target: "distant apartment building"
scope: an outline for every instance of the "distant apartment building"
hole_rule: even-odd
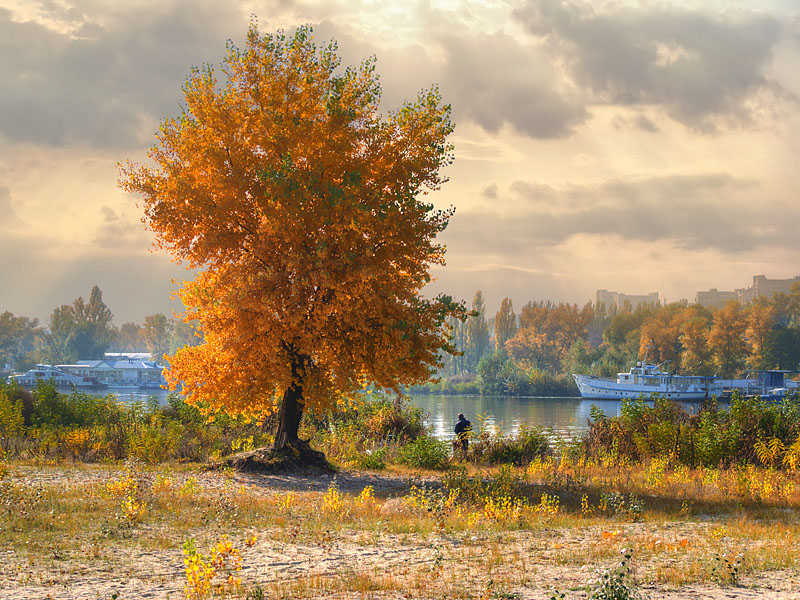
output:
[[[645,295],[635,295],[609,291],[605,289],[601,289],[596,291],[596,305],[604,304],[607,309],[613,306],[621,310],[627,306],[632,310],[642,304],[660,305],[659,293],[655,292]]]
[[[762,275],[755,275],[753,279],[752,293],[753,299],[761,297],[765,297],[769,298],[775,294],[780,293],[788,294],[791,290],[792,285],[800,281],[800,275],[789,279],[769,279]]]
[[[743,304],[749,303],[760,297],[769,298],[778,293],[790,293],[792,284],[800,282],[800,275],[796,277],[787,279],[769,279],[763,275],[754,275],[752,287],[736,289],[735,291],[720,291],[713,289],[706,291],[698,291],[696,295],[696,302],[701,305],[720,308],[729,300],[736,300]]]
[[[696,303],[708,307],[721,308],[730,300],[739,300],[739,291],[720,291],[715,288],[713,288],[707,291],[698,291],[696,294]]]

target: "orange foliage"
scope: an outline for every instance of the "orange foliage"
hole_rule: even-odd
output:
[[[217,410],[259,417],[275,410],[287,389],[301,390],[302,403],[321,409],[370,382],[389,389],[428,379],[442,351],[450,351],[445,320],[449,316],[466,317],[464,307],[443,296],[429,301],[418,294],[429,279],[429,265],[443,264],[444,248],[434,237],[445,228],[453,210],[439,211],[417,197],[439,187],[445,179],[438,171],[452,160],[450,107],[443,104],[435,87],[384,118],[377,112],[381,91],[372,59],[340,72],[336,44],[316,47],[310,27],[300,27],[294,36],[262,35],[251,25],[244,50],[229,44],[220,82],[211,66],[193,70],[185,83],[185,113],[164,121],[149,155],[155,167],[132,164],[120,168],[122,188],[143,195],[146,226],[156,233],[157,246],[200,272],[177,293],[186,307],[186,320],[197,319],[206,341],[201,345],[183,348],[170,358],[169,383],[181,382],[190,402],[203,405],[210,414]]]
[[[520,330],[515,337],[506,343],[506,347],[513,358],[530,362],[538,368],[556,371],[561,370],[561,363],[573,342],[580,340],[586,340],[588,335],[588,326],[595,314],[590,303],[581,309],[576,305],[564,303],[538,302],[528,302],[522,309],[520,316]]]
[[[505,347],[512,358],[519,361],[525,361],[538,370],[546,370],[552,372],[558,372],[561,368],[561,361],[563,357],[563,349],[552,340],[544,333],[537,333],[534,328],[522,329],[511,339],[506,342]]]
[[[682,324],[680,340],[683,350],[681,356],[681,363],[682,371],[687,374],[710,375],[714,372],[711,353],[708,347],[708,321],[701,316],[693,316]]]
[[[765,365],[764,352],[765,341],[775,323],[776,309],[762,301],[757,301],[750,306],[746,319],[746,328],[745,333],[747,341],[750,347],[750,355],[747,359],[747,362],[750,367],[758,369],[763,368],[769,368],[773,365]]]
[[[732,378],[740,368],[748,352],[748,348],[745,336],[746,320],[739,303],[732,300],[726,303],[724,307],[714,312],[713,326],[708,336],[708,344],[713,354],[720,376]]]
[[[649,361],[671,363],[673,369],[692,373],[706,371],[710,368],[710,355],[707,350],[706,330],[708,323],[708,317],[704,309],[698,305],[690,306],[672,304],[658,309],[648,316],[641,326],[639,355],[643,357],[647,352]]]

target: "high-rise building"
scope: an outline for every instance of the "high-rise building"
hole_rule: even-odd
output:
[[[753,299],[761,297],[770,297],[775,294],[780,293],[788,294],[791,290],[792,283],[800,282],[800,275],[789,279],[769,279],[762,275],[755,275],[753,279],[752,293]]]
[[[701,305],[721,308],[728,300],[736,300],[743,304],[749,303],[760,297],[768,298],[777,293],[790,293],[792,284],[800,282],[800,276],[788,279],[769,279],[762,275],[754,275],[753,280],[753,286],[745,288],[739,288],[734,291],[720,291],[714,288],[707,291],[698,291],[696,295],[696,302]]]

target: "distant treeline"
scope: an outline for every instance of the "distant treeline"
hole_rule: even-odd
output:
[[[156,360],[161,360],[164,354],[173,353],[179,346],[199,344],[202,340],[191,325],[159,313],[147,316],[142,324],[124,323],[118,327],[114,325],[112,312],[102,299],[102,291],[98,286],[93,286],[88,301],[82,297],[54,309],[46,325],[40,325],[38,319],[15,315],[8,311],[0,313],[0,372],[12,370],[23,371],[30,369],[37,363],[54,364],[69,364],[81,359],[101,359],[105,352],[115,351],[126,352],[150,352]]]
[[[629,305],[621,309],[588,303],[584,306],[546,301],[528,302],[516,315],[510,299],[505,298],[494,317],[487,320],[483,293],[477,290],[472,303],[472,315],[465,322],[451,321],[453,341],[461,355],[444,356],[438,382],[411,389],[417,393],[505,394],[510,395],[573,395],[578,393],[570,375],[577,373],[613,376],[646,356],[649,362],[663,363],[673,373],[735,377],[745,369],[796,369],[800,360],[800,284],[795,284],[789,294],[779,294],[744,305],[732,300],[719,309],[679,302],[663,305],[641,304],[633,310]]]
[[[732,300],[719,310],[681,302],[661,306],[645,304],[621,309],[588,303],[584,306],[546,301],[528,302],[515,314],[511,300],[506,297],[493,317],[487,317],[482,291],[476,292],[471,305],[472,315],[464,322],[451,320],[453,343],[461,354],[443,356],[437,381],[410,390],[417,393],[532,395],[577,395],[572,373],[612,376],[646,356],[650,362],[665,362],[668,370],[675,373],[734,377],[744,369],[796,369],[800,360],[800,285],[796,284],[789,294],[779,294],[744,305]],[[0,370],[26,370],[37,363],[66,364],[81,359],[101,358],[106,351],[148,351],[157,359],[183,346],[201,343],[202,339],[191,325],[161,314],[148,315],[142,324],[130,323],[114,326],[112,312],[103,301],[101,288],[94,286],[87,302],[82,297],[54,309],[44,326],[38,320],[5,312],[0,315]]]

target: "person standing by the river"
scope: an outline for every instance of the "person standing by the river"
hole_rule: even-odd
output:
[[[464,458],[466,459],[469,441],[469,434],[472,428],[470,421],[466,419],[463,413],[458,413],[458,422],[456,423],[454,431],[460,444],[461,450]]]

